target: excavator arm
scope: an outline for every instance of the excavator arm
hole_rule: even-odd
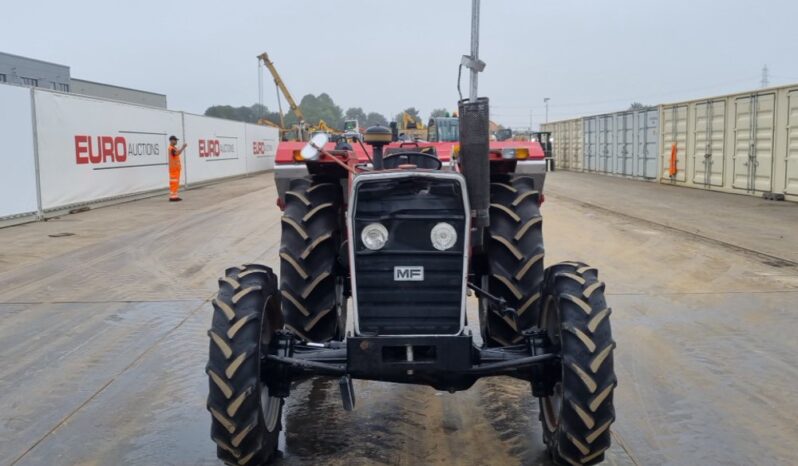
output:
[[[298,122],[304,122],[304,115],[285,85],[274,65],[270,60],[267,54],[265,52],[258,56],[258,57],[263,63],[272,75],[276,84],[283,94],[288,102],[291,109],[297,118]]]

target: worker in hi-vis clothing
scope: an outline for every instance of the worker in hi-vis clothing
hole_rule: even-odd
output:
[[[172,134],[169,139],[168,158],[169,156],[169,172],[170,184],[169,182],[170,194],[169,201],[174,202],[183,200],[178,195],[182,165],[181,164],[181,156],[187,145],[184,143],[181,148],[177,149],[178,138]]]

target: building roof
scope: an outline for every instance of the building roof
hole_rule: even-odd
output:
[[[99,82],[76,78],[72,77],[71,80],[72,81],[82,82],[94,85],[109,87],[136,92],[151,94],[152,95],[166,97],[166,95],[164,94],[143,90],[125,87],[112,84],[103,83]]]
[[[0,55],[4,55],[25,60],[32,61],[49,65],[61,67],[66,68],[70,66],[61,64],[50,62],[38,59],[13,54],[5,52],[0,51]]]

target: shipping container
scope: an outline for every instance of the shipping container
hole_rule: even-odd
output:
[[[603,173],[650,180],[658,177],[658,168],[660,120],[658,108],[645,108],[608,114],[586,117],[572,120],[571,132],[581,143],[579,147],[571,150],[572,155],[570,169],[583,171]]]
[[[661,105],[660,163],[661,181],[665,183],[750,195],[777,194],[784,195],[791,200],[798,200],[798,84],[742,93]]]
[[[541,125],[541,130],[551,132],[552,142],[552,150],[556,168],[577,171],[581,171],[582,167],[582,118],[549,123],[545,123]]]

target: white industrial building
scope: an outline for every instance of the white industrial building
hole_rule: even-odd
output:
[[[135,104],[159,108],[167,108],[167,95],[79,79],[72,78],[69,66],[58,64],[21,56],[0,52],[0,83],[4,83],[43,88]]]

